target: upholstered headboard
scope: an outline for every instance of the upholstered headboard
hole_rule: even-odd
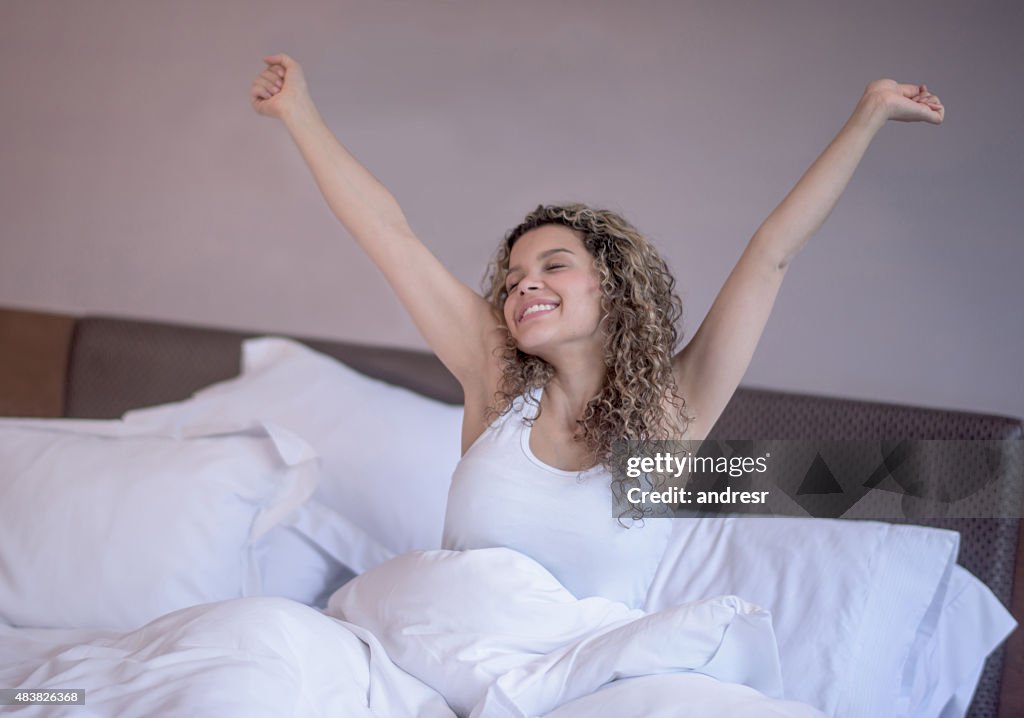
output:
[[[238,374],[241,340],[261,333],[102,317],[73,317],[67,315],[0,309],[0,416],[114,418],[134,408],[183,399],[204,386]],[[743,388],[739,389],[713,431],[712,437],[855,439],[937,439],[1024,440],[1024,424],[1021,419]],[[1021,539],[1022,522],[1017,519],[934,519],[919,522],[962,532],[960,563],[985,582],[1024,625],[1024,543]],[[362,372],[452,404],[461,402],[461,388],[435,357],[428,353],[293,336]],[[1024,638],[1018,630],[1004,647],[989,658],[969,716],[1024,715]],[[1021,507],[1024,485],[1008,485],[1001,500]]]

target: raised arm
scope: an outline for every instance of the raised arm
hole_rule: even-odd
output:
[[[381,271],[434,352],[464,386],[481,381],[498,326],[488,303],[450,273],[413,233],[396,199],[337,139],[323,121],[310,96],[301,66],[287,54],[264,57],[267,68],[257,76],[250,90],[250,98],[255,111],[282,120],[310,169],[317,184],[333,213]]]
[[[767,321],[790,262],[831,213],[876,133],[889,120],[942,124],[945,109],[924,85],[901,84],[891,80],[880,80],[869,84],[848,121],[780,204],[758,228],[691,341],[674,359],[674,371],[679,389],[696,421],[691,425],[689,437],[704,439],[728,403],[747,369]]]

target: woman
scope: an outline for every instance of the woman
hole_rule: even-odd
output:
[[[791,260],[829,215],[876,132],[889,120],[943,123],[944,107],[926,87],[881,80],[869,84],[849,120],[789,194],[756,231],[691,342],[675,353],[680,306],[667,266],[638,231],[616,214],[579,205],[539,207],[505,237],[490,273],[490,287],[483,298],[457,280],[414,235],[394,197],[341,145],[322,121],[309,94],[300,64],[280,53],[263,58],[266,66],[251,85],[250,98],[256,112],[283,120],[335,215],[381,270],[432,349],[463,386],[465,400],[462,442],[463,459],[453,477],[444,542],[449,549],[509,545],[541,562],[577,596],[600,595],[636,604],[654,567],[636,557],[655,555],[666,538],[665,530],[629,531],[608,512],[612,440],[675,438],[701,441],[717,420],[746,371]],[[617,567],[632,579],[626,582],[589,575],[594,564]],[[582,484],[558,480],[568,476],[602,477]]]

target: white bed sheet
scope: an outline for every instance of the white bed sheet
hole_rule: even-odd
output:
[[[17,708],[18,716],[378,716],[390,718],[471,715],[475,718],[585,715],[587,697],[608,685],[618,701],[657,702],[677,716],[738,715],[732,708],[743,705],[750,714],[809,718],[823,715],[811,707],[777,699],[783,688],[769,614],[737,598],[724,596],[648,615],[604,599],[575,599],[535,562],[506,548],[469,552],[427,552],[399,557],[349,582],[332,605],[362,623],[338,619],[284,598],[244,598],[180,609],[131,632],[0,628],[0,686],[28,688],[85,688],[86,706]],[[626,681],[621,679],[686,673],[706,676],[696,680]],[[459,661],[469,636],[472,660]],[[507,593],[510,580],[521,589],[516,595]]]

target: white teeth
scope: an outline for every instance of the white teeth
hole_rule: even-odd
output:
[[[558,305],[550,304],[538,304],[530,307],[524,312],[523,317],[524,318],[529,315],[536,312],[550,310],[554,309]]]

